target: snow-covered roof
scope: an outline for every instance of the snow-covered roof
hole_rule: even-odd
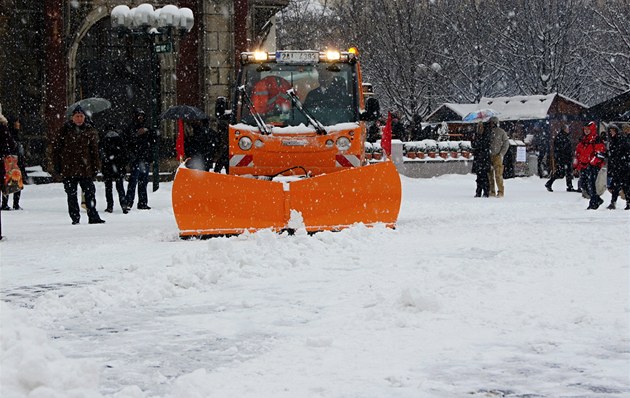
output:
[[[495,111],[499,119],[503,121],[518,120],[532,120],[545,119],[549,113],[549,109],[554,100],[557,96],[585,108],[586,106],[576,101],[557,93],[545,95],[516,96],[510,97],[483,97],[478,104],[462,104],[444,103],[439,109],[432,113],[433,116],[440,108],[445,107],[449,108],[463,119],[468,113],[488,109]]]
[[[442,106],[450,109],[457,114],[461,116],[461,118],[462,118],[468,114],[468,113],[476,111],[479,109],[479,104],[464,104],[448,103],[444,103]],[[433,113],[437,113],[437,110],[434,112]],[[438,110],[440,109],[439,107]]]
[[[557,95],[567,100],[586,108],[586,106],[569,98],[556,93],[552,93],[547,95],[514,96],[512,97],[497,97],[493,98],[483,97],[480,101],[479,106],[483,109],[487,108],[492,109],[498,112],[500,120],[530,120],[545,119],[549,113],[549,109]]]

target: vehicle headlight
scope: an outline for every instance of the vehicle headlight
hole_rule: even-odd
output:
[[[341,56],[340,52],[338,51],[327,51],[326,56],[327,60],[330,61],[336,61],[340,60]]]
[[[254,143],[254,145],[256,148],[260,148],[264,146],[264,142],[260,140],[256,140]]]
[[[248,137],[245,136],[240,139],[238,143],[240,149],[245,151],[251,149],[252,145],[252,140]]]
[[[349,149],[351,145],[351,144],[350,140],[346,137],[341,137],[337,139],[336,144],[337,147],[340,151],[344,151]]]
[[[331,148],[335,145],[334,144],[333,140],[327,140],[325,144],[327,148]]]
[[[268,59],[268,55],[267,52],[260,51],[256,51],[255,53],[254,51],[254,59],[257,61],[265,61]]]

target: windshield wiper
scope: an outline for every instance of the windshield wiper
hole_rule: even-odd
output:
[[[304,107],[295,92],[293,88],[286,91],[287,95],[290,97],[293,104],[307,119],[312,126],[314,127],[318,134],[323,135],[327,134],[323,126],[312,114],[308,109]]]
[[[268,135],[269,133],[268,129],[261,115],[255,108],[251,99],[247,93],[244,84],[238,88],[238,89],[245,100],[246,104],[258,127],[261,133]]]

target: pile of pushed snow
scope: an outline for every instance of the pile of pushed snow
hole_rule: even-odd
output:
[[[76,397],[94,398],[103,396],[98,392],[99,380],[99,373],[96,364],[83,360],[72,360],[65,357],[56,349],[52,347],[44,332],[38,329],[28,326],[22,313],[13,310],[6,304],[0,303],[1,322],[2,326],[0,333],[0,351],[2,359],[0,378],[0,383],[2,387],[2,396],[7,398],[30,397],[63,398],[71,396]]]

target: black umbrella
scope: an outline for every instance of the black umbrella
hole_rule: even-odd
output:
[[[180,119],[185,120],[201,120],[208,119],[208,115],[199,109],[193,106],[185,105],[170,106],[160,117],[162,119],[169,119],[176,120]]]
[[[111,103],[106,99],[98,97],[89,98],[83,99],[74,103],[67,108],[66,112],[66,116],[69,117],[77,106],[81,106],[85,112],[89,113],[88,117],[89,116],[103,111],[111,108]]]

